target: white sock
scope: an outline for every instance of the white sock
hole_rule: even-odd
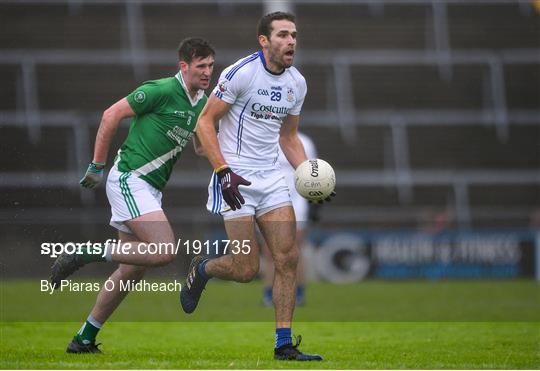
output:
[[[95,327],[99,329],[101,329],[102,325],[102,323],[98,322],[93,316],[89,315],[87,319],[87,321]]]

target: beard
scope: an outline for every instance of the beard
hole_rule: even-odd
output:
[[[274,65],[278,67],[283,69],[291,67],[293,63],[291,62],[293,62],[292,58],[290,62],[286,61],[285,60],[286,55],[285,54],[278,51],[271,55],[270,59]]]

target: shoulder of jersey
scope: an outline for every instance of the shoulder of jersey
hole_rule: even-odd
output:
[[[151,80],[147,80],[142,83],[141,86],[146,85],[163,85],[171,82],[174,77],[168,77],[159,79]]]
[[[171,77],[160,78],[162,79],[151,80],[151,82],[158,84],[169,84],[175,86],[179,83],[179,82],[175,76],[169,76]]]
[[[306,86],[306,81],[303,75],[299,72],[297,68],[293,66],[292,66],[288,68],[287,71],[291,77],[298,85],[299,86]]]
[[[236,79],[242,76],[248,76],[252,74],[258,66],[259,60],[259,53],[254,53],[246,57],[240,59],[232,65],[226,68],[223,72],[224,76],[221,76],[228,80]]]
[[[176,77],[172,76],[174,77],[169,77],[153,80],[149,80],[144,82],[143,85],[157,87],[159,87],[161,92],[166,92],[174,90],[177,88],[178,84]]]

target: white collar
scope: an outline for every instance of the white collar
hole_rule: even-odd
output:
[[[184,82],[184,80],[181,71],[179,71],[175,76],[184,90],[192,106],[194,108],[203,97],[205,92],[201,89],[198,90],[195,100],[192,99],[190,94]]]

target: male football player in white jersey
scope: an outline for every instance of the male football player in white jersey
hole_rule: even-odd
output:
[[[307,89],[304,77],[292,66],[295,52],[297,31],[294,16],[288,13],[276,12],[261,17],[258,26],[258,39],[261,50],[229,66],[222,72],[218,84],[199,117],[197,134],[204,152],[214,169],[209,188],[208,210],[223,216],[227,234],[231,244],[244,242],[241,251],[210,260],[197,257],[191,261],[186,284],[181,292],[181,303],[184,311],[189,314],[195,310],[203,290],[209,278],[213,277],[240,282],[250,282],[259,271],[259,254],[255,236],[255,220],[272,254],[275,270],[273,299],[276,319],[276,340],[273,358],[281,360],[322,360],[321,356],[304,354],[298,350],[300,335],[296,344],[292,345],[291,326],[295,302],[296,269],[298,260],[298,251],[295,246],[295,218],[287,185],[277,163],[279,145],[294,168],[307,159],[303,146],[297,135],[299,116]],[[219,138],[214,126],[219,122]],[[240,194],[239,185],[244,185]]]
[[[294,177],[295,170],[290,164],[280,149],[278,160],[282,173],[283,173],[290,193],[296,221],[296,247],[299,251],[299,258],[297,270],[296,301],[296,306],[305,304],[305,262],[303,258],[302,251],[307,228],[309,221],[316,221],[319,204],[315,203],[311,204],[296,191]],[[262,278],[264,282],[263,299],[264,306],[272,306],[272,290],[274,271],[274,267],[272,262],[272,258],[265,244],[262,245],[264,259],[264,263],[261,270]],[[303,144],[306,154],[309,159],[317,158],[317,152],[313,142],[305,133],[297,132],[298,136]]]

